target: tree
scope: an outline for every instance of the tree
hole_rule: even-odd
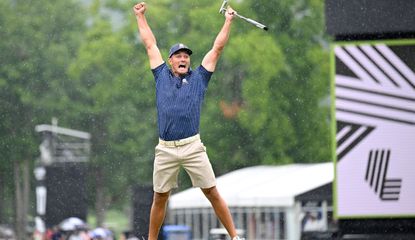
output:
[[[232,1],[232,6],[242,14],[266,23],[271,29],[266,33],[236,18],[232,31],[230,42],[226,47],[218,68],[210,84],[207,96],[205,112],[202,116],[201,132],[205,134],[207,146],[214,146],[210,151],[211,160],[217,161],[220,166],[217,172],[222,173],[243,166],[261,164],[278,164],[294,162],[316,162],[329,160],[329,126],[328,121],[329,107],[321,103],[329,96],[328,51],[324,47],[325,40],[323,24],[323,3],[319,1],[244,1],[239,4]],[[200,40],[200,36],[206,35],[205,29],[219,29],[221,19],[217,14],[217,7],[210,5],[203,9],[199,7],[191,11],[188,21],[194,29],[183,38],[208,48],[211,41],[207,39]],[[226,112],[234,112],[231,116],[226,117]]]
[[[66,84],[65,70],[79,41],[80,33],[85,20],[79,10],[80,6],[72,1],[57,2],[57,3],[41,0],[33,2],[27,8],[27,2],[16,0],[14,1],[2,1],[0,5],[1,12],[0,23],[2,40],[0,44],[0,90],[1,114],[2,120],[0,126],[1,138],[2,166],[0,170],[8,172],[3,176],[13,176],[13,178],[5,177],[2,182],[6,189],[14,189],[16,200],[15,212],[16,230],[18,239],[23,239],[28,211],[30,170],[37,154],[37,139],[34,133],[34,125],[44,122],[52,116],[64,110],[64,106],[60,105],[59,90]]]
[[[151,184],[154,149],[158,137],[157,130],[154,82],[145,50],[140,41],[130,2],[110,0],[93,2],[88,13],[80,11],[81,7],[73,1],[53,2],[44,0],[34,1],[28,9],[21,0],[15,1],[0,2],[0,31],[2,38],[0,45],[0,108],[2,120],[0,124],[0,150],[5,163],[0,165],[0,185],[9,196],[14,188],[13,181],[9,181],[15,161],[20,170],[24,159],[31,160],[37,156],[37,139],[33,132],[34,125],[48,121],[53,116],[57,116],[61,126],[83,130],[92,133],[91,180],[91,204],[95,204],[100,224],[104,218],[104,210],[110,206],[121,206],[127,202],[126,192],[132,184]],[[211,79],[203,108],[200,130],[217,176],[241,167],[263,164],[283,164],[297,162],[317,162],[329,160],[329,108],[323,102],[329,94],[328,51],[324,47],[323,2],[318,0],[256,1],[232,1],[231,6],[241,13],[268,25],[269,31],[265,32],[239,19],[235,19],[230,40]],[[208,1],[185,0],[181,1],[163,0],[149,2],[147,16],[165,60],[170,45],[182,41],[193,49],[192,68],[196,67],[210,48],[225,19],[217,12],[221,4]],[[187,177],[180,177],[182,189],[191,185]],[[113,15],[121,16],[115,23],[111,20]]]
[[[321,44],[325,38],[323,32],[323,4],[319,1],[290,1],[284,2],[244,1],[240,3],[232,3],[233,7],[242,13],[269,25],[270,29],[268,34],[240,20],[235,20],[230,41],[218,65],[218,69],[212,78],[203,108],[201,132],[208,148],[211,160],[218,175],[240,167],[259,164],[279,164],[295,162],[310,162],[327,161],[329,157],[329,141],[328,106],[320,104],[328,95],[329,86],[328,82],[327,51]],[[149,4],[148,19],[164,56],[171,45],[177,42],[184,42],[194,50],[192,57],[193,68],[197,66],[206,52],[211,46],[216,35],[223,23],[223,17],[217,13],[218,7],[208,1],[170,1],[166,0]],[[137,38],[136,24],[129,5],[118,5],[127,15],[132,24],[126,29],[113,34],[124,34],[135,52],[136,70],[141,73],[137,79],[132,79],[126,75],[117,83],[127,82],[141,91],[135,96],[119,92],[125,106],[136,106],[140,112],[149,112],[148,108],[155,108],[153,100],[154,96],[152,80],[146,60],[145,52]],[[155,125],[154,111],[150,110],[152,122],[141,121],[125,133],[131,146],[145,146],[145,148],[132,147],[119,152],[124,157],[135,150],[152,161],[154,138],[147,144],[137,144],[137,136],[133,128],[142,129],[142,134],[151,138],[156,132],[148,128]],[[188,178],[180,178],[185,182],[184,186],[189,186]],[[115,117],[110,121],[123,122]],[[122,134],[118,134],[119,139],[125,139]],[[145,105],[138,105],[142,100]],[[210,28],[216,31],[205,31]],[[143,101],[147,98],[152,101]],[[118,146],[116,141],[113,146]]]
[[[144,82],[137,80],[138,76],[146,75],[150,78],[150,70],[145,73],[134,66],[140,63],[141,58],[135,58],[132,51],[134,47],[123,39],[122,35],[114,33],[110,23],[97,18],[94,25],[87,33],[86,40],[79,50],[77,59],[72,64],[68,74],[74,79],[76,85],[71,93],[74,97],[70,100],[79,109],[75,110],[80,114],[72,120],[86,127],[92,133],[92,167],[99,175],[95,176],[97,180],[97,197],[106,195],[104,199],[97,199],[96,209],[102,224],[104,212],[100,210],[105,210],[109,204],[119,201],[124,201],[125,193],[133,179],[147,184],[151,179],[149,172],[151,157],[139,150],[153,147],[155,140],[154,130],[149,134],[150,125],[155,125],[154,111],[149,110],[154,101],[150,94],[151,82]],[[153,139],[152,143],[149,139]]]

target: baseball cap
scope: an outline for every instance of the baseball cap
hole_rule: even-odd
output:
[[[185,51],[190,55],[192,54],[192,50],[185,45],[181,43],[176,43],[178,44],[174,44],[170,49],[169,56],[169,58],[175,53],[180,50],[184,50]]]

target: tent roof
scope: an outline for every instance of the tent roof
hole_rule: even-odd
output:
[[[221,195],[225,200],[229,207],[262,207],[266,206],[279,207],[289,207],[294,205],[294,198],[298,195],[316,188],[333,181],[334,175],[334,165],[329,161],[328,163],[308,164],[295,164],[276,166],[259,166],[249,167],[233,171],[217,178],[217,187]],[[184,208],[201,208],[210,207],[211,205],[198,188],[191,188],[175,194],[170,198],[169,207],[173,209]]]

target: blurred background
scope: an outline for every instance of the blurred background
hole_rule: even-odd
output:
[[[88,133],[85,159],[72,160],[83,166],[78,178],[86,210],[82,216],[91,228],[106,226],[113,229],[117,236],[123,231],[131,228],[132,198],[135,186],[149,186],[152,182],[152,165],[155,147],[158,140],[154,82],[145,50],[138,36],[136,23],[132,8],[135,2],[122,0],[74,0],[60,1],[38,0],[34,1],[6,0],[0,3],[0,224],[16,230],[20,239],[25,239],[23,232],[36,221],[36,186],[39,182],[35,177],[34,170],[45,163],[39,147],[44,139],[43,131],[35,131],[36,126],[44,124]],[[324,28],[324,1],[318,0],[234,0],[229,4],[241,14],[266,24],[269,29],[267,33],[237,18],[233,24],[231,36],[210,83],[203,107],[200,132],[217,176],[245,167],[260,165],[279,165],[297,163],[317,163],[331,161],[329,47],[329,39]],[[181,41],[193,49],[192,68],[197,67],[212,44],[225,19],[218,11],[222,1],[195,0],[148,0],[146,16],[165,59],[171,45]],[[179,192],[191,186],[190,181],[182,171]]]

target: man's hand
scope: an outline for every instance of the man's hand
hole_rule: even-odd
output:
[[[161,54],[157,46],[156,39],[150,27],[147,22],[145,14],[146,8],[146,2],[142,2],[137,4],[132,8],[136,17],[139,33],[142,41],[147,51],[150,63],[150,67],[153,69],[160,65],[164,62],[162,58]]]
[[[237,12],[234,10],[229,6],[228,6],[226,11],[225,14],[226,19],[231,20],[234,18]]]
[[[234,10],[229,6],[228,6],[224,14],[225,15],[225,19],[224,24],[222,28],[218,34],[213,44],[213,46],[211,50],[206,54],[202,61],[202,66],[207,70],[211,72],[214,72],[216,65],[223,50],[228,40],[230,33],[232,21],[233,19],[236,15],[237,14],[235,10]]]
[[[144,2],[142,2],[137,4],[133,7],[134,13],[136,16],[143,15],[145,13],[146,9],[146,3]]]

